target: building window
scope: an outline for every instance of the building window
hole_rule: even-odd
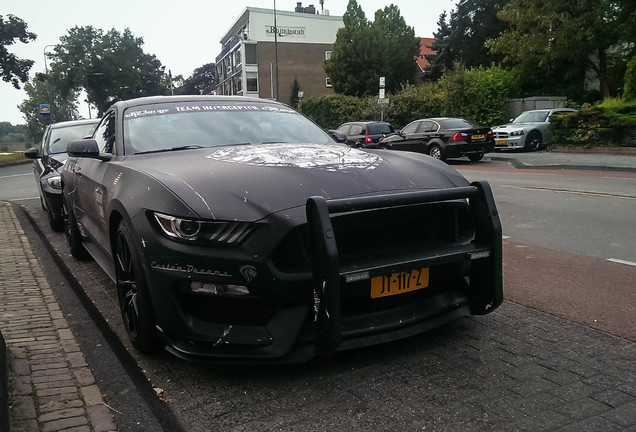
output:
[[[236,66],[240,65],[241,63],[241,53],[240,49],[237,49],[235,52],[235,61],[234,61]]]
[[[330,60],[332,53],[332,51],[325,51],[325,60]]]
[[[257,63],[257,55],[256,44],[245,44],[245,64],[250,65],[256,65]]]
[[[246,90],[249,92],[258,92],[258,83],[257,72],[247,72],[246,75]]]
[[[332,85],[329,77],[326,77],[326,87],[332,87]]]

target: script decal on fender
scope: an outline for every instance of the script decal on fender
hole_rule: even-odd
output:
[[[151,266],[152,269],[190,274],[224,277],[229,278],[233,276],[225,271],[198,268],[192,265],[169,264],[165,263],[157,263],[156,261],[152,261]]]

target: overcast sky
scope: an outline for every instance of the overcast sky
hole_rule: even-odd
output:
[[[54,45],[74,26],[90,26],[107,31],[113,28],[121,32],[128,27],[136,37],[144,39],[143,51],[153,55],[175,76],[181,74],[187,79],[197,67],[214,61],[221,50],[220,39],[247,6],[273,9],[275,0],[185,0],[169,3],[156,0],[110,0],[106,2],[88,2],[84,0],[6,0],[0,8],[0,16],[15,15],[27,23],[29,30],[38,36],[36,40],[27,44],[17,43],[7,48],[21,58],[35,60],[29,76],[44,71],[44,50],[47,45]],[[416,37],[432,37],[437,28],[438,17],[445,11],[449,14],[459,0],[358,0],[368,19],[372,21],[376,11],[392,3],[397,5],[407,24],[415,29]],[[23,90],[15,90],[11,84],[0,80],[0,121],[8,121],[15,125],[25,123],[22,114],[16,107],[27,97]],[[345,13],[348,0],[324,0],[324,8],[330,15],[341,16]],[[293,11],[297,2],[293,0],[276,0],[276,10]],[[313,5],[320,11],[320,0],[303,0],[303,6]],[[89,114],[86,104],[80,104],[79,110],[81,115],[87,118]]]

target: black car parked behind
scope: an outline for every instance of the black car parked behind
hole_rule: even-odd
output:
[[[489,127],[483,127],[462,118],[428,118],[413,121],[406,126],[396,135],[382,139],[379,144],[379,148],[410,151],[427,154],[437,159],[444,160],[448,158],[457,158],[466,156],[473,162],[481,160],[485,153],[494,151],[494,133]]]
[[[43,136],[40,153],[35,147],[25,151],[25,157],[34,160],[33,167],[42,207],[46,211],[51,229],[55,231],[62,231],[64,227],[64,221],[62,215],[62,190],[60,172],[67,158],[66,147],[69,142],[92,134],[100,119],[90,119],[52,123],[47,126]]]

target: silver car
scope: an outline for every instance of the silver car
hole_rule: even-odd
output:
[[[522,149],[530,151],[534,151],[544,148],[552,138],[553,134],[549,127],[550,123],[550,117],[554,114],[576,112],[576,110],[568,108],[554,108],[550,109],[542,109],[527,111],[523,112],[510,123],[494,127],[493,130],[495,137],[495,149]]]

